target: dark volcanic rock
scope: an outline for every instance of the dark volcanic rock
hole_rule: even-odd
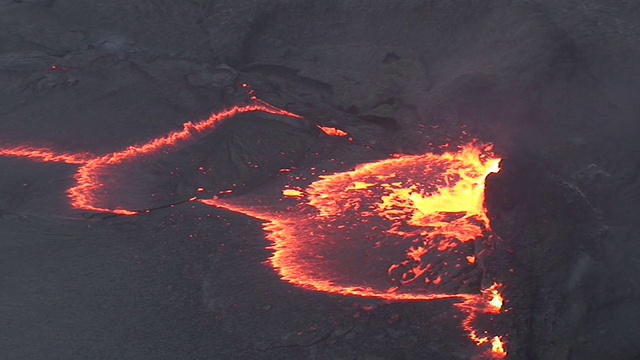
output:
[[[515,152],[502,161],[500,173],[488,176],[486,193],[486,204],[494,231],[499,237],[499,256],[490,259],[489,269],[499,277],[506,275],[508,287],[506,293],[512,307],[511,318],[513,322],[510,335],[514,345],[511,350],[516,358],[567,358],[571,352],[575,338],[581,325],[589,315],[589,309],[595,304],[597,290],[602,284],[602,275],[595,272],[596,260],[602,249],[600,245],[605,237],[605,228],[595,210],[581,191],[567,181],[560,178],[554,166],[527,152]]]

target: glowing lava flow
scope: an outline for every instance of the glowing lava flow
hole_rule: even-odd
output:
[[[200,133],[211,130],[224,121],[238,114],[253,112],[263,112],[302,120],[300,116],[275,107],[254,97],[254,104],[239,106],[214,114],[207,119],[196,123],[188,122],[184,124],[182,130],[172,132],[160,138],[155,139],[143,144],[130,146],[126,149],[101,156],[97,156],[86,153],[76,154],[57,154],[50,149],[25,146],[20,146],[12,148],[0,148],[0,156],[29,158],[41,162],[55,162],[80,165],[75,175],[76,184],[68,190],[68,194],[71,206],[78,209],[100,212],[108,212],[120,215],[136,215],[139,211],[121,208],[112,209],[101,205],[102,200],[101,195],[105,191],[102,179],[110,174],[110,167],[123,162],[158,152],[164,148],[174,147],[185,141],[193,139]]]
[[[476,344],[487,349],[487,357],[502,358],[506,356],[502,338],[480,328],[478,322],[480,314],[495,315],[503,310],[499,283],[483,289],[478,279],[479,265],[488,252],[477,248],[483,248],[490,231],[489,220],[483,207],[485,178],[490,173],[499,171],[499,159],[492,155],[491,148],[470,144],[456,152],[403,156],[362,165],[351,171],[325,176],[305,189],[285,189],[281,194],[295,205],[286,210],[242,204],[242,200],[198,200],[205,204],[244,214],[262,220],[274,252],[269,262],[283,279],[303,288],[330,293],[395,300],[421,300],[452,299],[458,302],[454,305],[466,314],[462,326]],[[184,124],[182,129],[143,144],[130,146],[123,150],[104,155],[57,153],[49,149],[29,147],[0,148],[0,156],[29,158],[41,162],[54,162],[78,165],[74,184],[67,192],[72,208],[130,216],[138,214],[138,210],[104,206],[107,194],[103,180],[112,174],[115,165],[159,152],[163,149],[175,147],[213,129],[223,121],[241,113],[261,112],[299,119],[303,118],[252,97],[253,103],[220,112],[201,122]],[[327,136],[349,136],[342,130],[318,126]]]
[[[490,330],[479,330],[478,314],[497,315],[503,309],[499,283],[483,290],[478,279],[478,264],[489,252],[477,250],[484,247],[490,232],[490,224],[484,208],[484,182],[488,174],[498,172],[500,160],[491,154],[491,148],[470,144],[455,152],[406,156],[360,165],[354,170],[322,177],[303,191],[285,188],[282,195],[300,203],[287,211],[253,205],[261,201],[252,201],[247,205],[240,200],[200,200],[205,204],[244,214],[265,221],[264,227],[274,252],[269,262],[284,280],[307,289],[337,294],[397,300],[461,299],[455,306],[467,314],[462,325],[476,345],[489,347],[486,355],[491,358],[502,358],[506,356],[501,336],[489,336]]]
[[[50,149],[21,146],[13,148],[0,148],[0,156],[29,158],[41,162],[57,162],[77,165],[81,165],[75,174],[76,185],[68,190],[71,206],[78,209],[100,212],[108,212],[121,215],[136,215],[139,211],[120,208],[113,209],[98,205],[101,203],[100,194],[104,192],[104,186],[101,179],[109,175],[109,167],[150,154],[156,153],[165,148],[174,147],[183,142],[194,139],[198,134],[211,130],[222,122],[239,114],[253,112],[261,112],[303,120],[301,116],[285,111],[256,98],[252,97],[254,104],[243,106],[236,106],[230,109],[214,114],[206,120],[196,123],[188,122],[184,124],[182,130],[172,132],[160,138],[155,139],[143,144],[130,146],[126,149],[101,156],[97,156],[86,153],[76,154],[57,154]],[[317,126],[328,136],[347,136],[346,132],[334,128]]]

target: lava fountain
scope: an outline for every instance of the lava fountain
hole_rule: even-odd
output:
[[[504,358],[506,354],[502,338],[479,325],[479,317],[483,314],[492,317],[502,312],[501,284],[495,283],[485,287],[480,281],[484,259],[491,251],[491,227],[483,205],[485,179],[491,173],[498,172],[500,159],[493,154],[491,147],[472,142],[452,152],[417,155],[398,155],[392,158],[358,166],[353,170],[321,177],[305,189],[285,188],[282,193],[285,210],[278,204],[256,205],[260,199],[190,199],[211,206],[247,215],[262,221],[273,251],[269,263],[285,281],[306,289],[348,296],[370,297],[396,301],[452,299],[456,307],[466,314],[461,325],[476,345],[486,348],[485,355],[490,358]],[[67,192],[71,206],[76,209],[132,216],[142,213],[140,209],[112,208],[104,205],[108,196],[103,180],[111,175],[118,164],[197,140],[202,133],[213,130],[218,124],[240,113],[261,112],[302,120],[299,116],[273,106],[252,96],[250,105],[238,106],[218,113],[198,123],[185,123],[182,129],[142,144],[130,146],[120,151],[103,155],[58,153],[50,149],[26,146],[0,147],[0,156],[28,158],[40,162],[57,162],[76,166],[75,183]],[[346,132],[340,129],[317,126],[325,135],[352,139]]]

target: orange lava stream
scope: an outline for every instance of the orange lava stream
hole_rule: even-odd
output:
[[[43,148],[38,148],[26,146],[20,146],[13,148],[0,148],[0,156],[13,157],[20,157],[33,159],[40,162],[46,162],[61,163],[81,165],[87,163],[96,157],[88,153],[74,154],[70,154],[66,153],[58,154],[49,149]]]

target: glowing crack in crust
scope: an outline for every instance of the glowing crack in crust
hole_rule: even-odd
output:
[[[475,252],[473,248],[491,234],[490,224],[484,208],[484,182],[487,175],[499,171],[499,159],[492,154],[490,147],[471,143],[454,152],[440,154],[406,155],[359,166],[354,170],[321,177],[306,189],[285,189],[282,193],[283,198],[299,202],[290,211],[243,205],[241,201],[191,198],[204,204],[248,215],[262,221],[273,251],[270,263],[283,280],[307,289],[337,294],[396,300],[416,300],[457,299],[455,306],[466,314],[461,326],[476,344],[487,349],[485,355],[490,358],[504,358],[506,354],[502,338],[480,329],[476,322],[480,314],[497,315],[502,309],[501,285],[497,283],[485,289],[473,283],[473,271],[484,254]],[[50,149],[26,146],[0,148],[0,156],[28,158],[40,162],[64,163],[78,166],[74,185],[66,192],[72,208],[130,216],[137,215],[141,210],[109,207],[102,204],[106,192],[103,183],[114,165],[171,147],[211,130],[224,121],[240,113],[261,112],[302,120],[301,116],[285,111],[253,97],[252,104],[228,109],[197,123],[186,122],[181,129],[143,144],[130,146],[123,150],[100,156],[84,153],[57,153]],[[328,136],[347,137],[347,133],[339,129],[317,126]]]

